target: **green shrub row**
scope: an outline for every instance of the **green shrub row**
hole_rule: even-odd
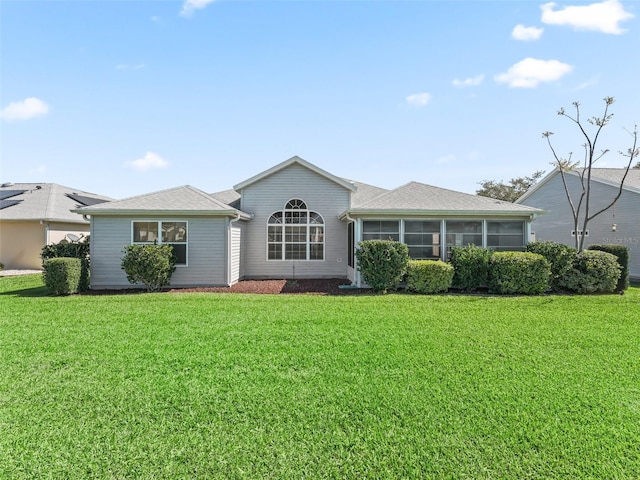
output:
[[[628,248],[616,245],[593,245],[590,250],[579,252],[571,247],[553,242],[535,242],[528,244],[526,252],[496,252],[472,245],[452,248],[450,264],[439,261],[410,261],[408,255],[408,247],[402,243],[389,240],[372,240],[361,242],[356,252],[358,267],[363,279],[373,290],[383,292],[397,288],[405,279],[407,291],[423,293],[443,292],[452,286],[465,291],[471,291],[484,288],[493,293],[506,294],[538,294],[550,291],[581,293],[608,293],[623,290],[628,287]]]
[[[67,295],[77,293],[81,290],[81,283],[83,267],[82,259],[76,258],[70,258],[54,258],[48,259],[43,262],[43,279],[46,286],[50,292],[55,295]]]
[[[552,290],[558,292],[570,292],[580,294],[622,292],[629,286],[628,275],[628,268],[629,256],[627,247],[618,245],[593,245],[587,250],[580,252],[573,248],[556,242],[546,241],[548,242],[533,242],[527,245],[527,251],[540,254],[546,258],[551,265],[552,277],[550,284]]]

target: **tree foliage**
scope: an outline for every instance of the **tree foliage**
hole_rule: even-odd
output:
[[[482,187],[476,191],[477,195],[496,199],[510,202],[514,202],[530,189],[542,176],[545,172],[539,169],[530,176],[512,178],[507,184],[502,181],[486,180],[478,183]]]
[[[554,159],[551,163],[560,172],[567,200],[571,208],[573,216],[573,229],[576,233],[575,238],[575,247],[580,253],[583,249],[588,225],[590,221],[613,206],[622,194],[625,179],[634,159],[640,156],[640,149],[637,144],[638,136],[637,124],[631,133],[632,141],[632,146],[625,151],[618,152],[623,156],[629,158],[616,194],[607,205],[595,212],[591,212],[591,190],[592,170],[595,164],[608,153],[608,149],[598,150],[598,142],[603,128],[609,124],[613,115],[609,110],[614,101],[613,97],[604,98],[605,107],[601,116],[595,116],[587,119],[587,123],[594,127],[592,131],[587,131],[588,127],[580,117],[580,102],[573,102],[575,112],[573,115],[568,113],[562,108],[556,113],[574,123],[578,129],[585,142],[582,146],[583,150],[583,160],[574,161],[572,151],[565,157],[558,155],[551,142],[552,131],[543,132],[543,136],[547,141],[553,155]],[[577,172],[581,184],[581,188],[578,194],[571,194],[567,183],[566,172],[574,170],[579,166],[582,168]]]

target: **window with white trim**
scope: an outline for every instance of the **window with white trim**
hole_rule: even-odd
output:
[[[176,257],[176,265],[187,266],[187,222],[183,221],[134,221],[132,224],[132,243],[137,244],[169,244],[173,246],[173,252]]]
[[[323,218],[319,213],[309,210],[305,202],[299,199],[293,199],[286,203],[282,211],[274,212],[269,218],[267,228],[267,260],[324,260],[324,242],[325,226]]]

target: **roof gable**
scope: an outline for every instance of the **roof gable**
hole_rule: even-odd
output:
[[[306,168],[351,191],[356,191],[355,185],[324,170],[297,156],[294,156],[285,161],[246,180],[234,186],[233,189],[238,191],[292,165],[293,164],[297,164]]]
[[[75,213],[96,215],[105,214],[118,214],[122,215],[133,214],[197,214],[244,215],[240,211],[227,205],[203,191],[188,185],[173,188],[132,197],[126,199],[75,209]]]
[[[625,168],[592,168],[591,173],[592,173],[591,180],[600,183],[612,186],[619,188],[620,182],[625,172]],[[640,169],[636,168],[630,168],[623,186],[623,190],[640,193]],[[520,204],[540,189],[553,178],[560,174],[559,168],[556,168],[532,187],[519,198],[515,202]],[[584,169],[579,168],[564,173],[566,174],[578,177]]]
[[[350,213],[405,213],[438,214],[448,213],[467,214],[487,213],[494,214],[526,214],[540,213],[541,211],[534,208],[494,199],[455,191],[416,182],[411,182],[379,196],[350,210]]]

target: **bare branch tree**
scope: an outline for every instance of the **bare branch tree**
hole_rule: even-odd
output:
[[[564,158],[559,156],[551,142],[552,132],[547,131],[542,134],[547,141],[554,158],[552,165],[559,170],[561,176],[566,197],[572,211],[575,236],[575,247],[579,252],[583,249],[586,232],[589,222],[613,206],[622,195],[624,183],[634,159],[640,156],[640,149],[637,142],[638,138],[638,129],[637,124],[631,133],[632,139],[632,147],[625,152],[619,152],[622,156],[628,157],[628,161],[616,195],[608,205],[594,213],[590,213],[591,203],[591,191],[592,169],[597,162],[608,153],[608,149],[597,151],[598,140],[603,129],[611,120],[613,113],[609,113],[609,108],[615,101],[613,97],[604,97],[605,107],[602,116],[589,118],[587,122],[597,128],[591,137],[580,117],[580,102],[573,102],[575,113],[573,117],[562,108],[557,113],[573,122],[577,126],[585,141],[582,146],[584,151],[581,171],[577,174],[582,188],[574,201],[567,183],[566,173],[575,169],[581,162],[573,160],[573,153],[569,153],[568,157]],[[582,207],[585,211],[582,216]],[[582,225],[579,224],[582,218]]]

